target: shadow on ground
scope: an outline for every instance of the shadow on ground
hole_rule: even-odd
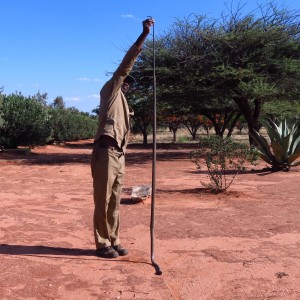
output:
[[[69,259],[76,259],[80,257],[81,261],[83,256],[93,258],[97,260],[99,259],[104,260],[111,261],[126,262],[138,264],[142,264],[151,265],[151,263],[144,261],[132,260],[124,258],[123,257],[121,261],[119,258],[113,259],[108,259],[100,258],[95,255],[95,250],[89,249],[69,248],[59,247],[55,247],[39,245],[34,246],[32,245],[18,245],[0,244],[0,254],[6,255],[19,256],[32,256],[52,258],[59,258],[66,257]]]
[[[72,256],[95,256],[95,250],[85,249],[72,248],[54,247],[38,245],[34,246],[32,245],[18,245],[0,244],[0,254],[15,255],[49,255]]]
[[[44,165],[59,165],[72,163],[79,163],[90,164],[93,145],[94,144],[90,142],[78,144],[68,143],[57,146],[62,149],[61,153],[57,152],[53,153],[41,153],[32,151],[30,154],[19,154],[14,151],[11,155],[8,150],[0,153],[0,161],[5,162],[17,162],[21,164]],[[171,144],[158,144],[156,156],[157,161],[163,161],[185,159],[189,159],[190,150],[180,151],[182,146]],[[128,149],[139,149],[142,151],[135,151],[134,153],[126,152],[126,164],[145,164],[150,162],[153,158],[152,145],[132,144],[134,145],[129,145]],[[89,149],[90,153],[66,153],[65,149],[84,150]],[[193,148],[193,145],[189,146]]]

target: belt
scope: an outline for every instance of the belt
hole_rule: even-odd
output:
[[[116,140],[108,136],[104,135],[102,135],[99,140],[95,141],[95,145],[96,144],[101,148],[103,148],[123,153],[123,151],[117,144]]]
[[[101,149],[102,148],[108,149],[110,150],[119,152],[123,152],[121,148],[117,147],[115,147],[99,143],[97,143]]]

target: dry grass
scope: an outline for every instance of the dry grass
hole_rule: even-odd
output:
[[[191,134],[188,131],[184,126],[177,131],[177,142],[178,144],[183,143],[197,143],[200,137],[204,137],[208,135],[207,134],[206,131],[202,129],[198,131],[198,133],[196,138],[193,142]],[[162,128],[158,128],[157,133],[157,142],[160,143],[172,143],[173,139],[173,133],[168,130],[170,129],[166,128],[166,129]],[[242,130],[241,134],[238,129],[233,131],[232,138],[235,140],[243,142],[248,143],[248,134],[246,130]],[[142,135],[140,134],[132,134],[130,140],[130,144],[142,143],[143,139]],[[152,143],[153,139],[152,133],[151,132],[148,136],[148,144]],[[210,130],[211,135],[215,134],[214,130]]]

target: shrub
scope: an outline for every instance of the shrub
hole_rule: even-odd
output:
[[[180,143],[178,144],[182,143],[186,143],[190,141],[191,139],[189,137],[185,136],[179,136],[177,139],[177,143]]]
[[[16,148],[19,146],[28,146],[43,145],[47,143],[56,141],[61,142],[93,138],[96,132],[98,121],[89,116],[87,113],[82,113],[73,108],[58,108],[48,107],[44,101],[40,101],[38,97],[26,97],[19,93],[12,94],[7,96],[0,93],[0,148]]]
[[[56,108],[52,108],[49,113],[50,113],[50,121],[52,130],[51,137],[52,142],[55,141],[57,142],[74,141],[82,139],[86,139],[93,138],[96,132],[97,128],[98,121],[87,116],[77,112],[73,112],[67,109]]]
[[[265,123],[265,124],[270,142],[270,146],[266,139],[256,131],[250,133],[257,145],[257,149],[261,158],[269,164],[271,165],[271,169],[275,170],[275,171],[279,170],[288,171],[292,165],[293,166],[300,165],[300,161],[296,162],[296,161],[300,156],[300,135],[299,122],[292,123],[285,119],[278,125],[273,121],[269,119],[269,123]]]
[[[51,129],[50,130],[48,113],[43,104],[34,99],[29,97],[25,97],[19,93],[14,93],[16,94],[4,95],[3,96],[1,112],[0,137],[0,144],[6,148],[15,148],[18,146],[28,146],[45,144],[48,141]]]
[[[201,181],[202,185],[217,193],[227,190],[232,183],[236,176],[241,170],[245,170],[244,165],[247,161],[254,165],[257,157],[256,152],[248,148],[247,145],[235,142],[229,138],[224,138],[217,136],[208,136],[199,140],[199,149],[195,150],[191,152],[191,159],[196,165],[198,169],[201,169],[202,158],[208,170],[208,176],[210,180],[209,185]]]

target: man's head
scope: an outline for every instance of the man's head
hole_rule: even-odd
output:
[[[128,75],[124,80],[122,85],[121,88],[122,92],[124,93],[128,92],[129,89],[135,81],[135,79],[130,75]]]

